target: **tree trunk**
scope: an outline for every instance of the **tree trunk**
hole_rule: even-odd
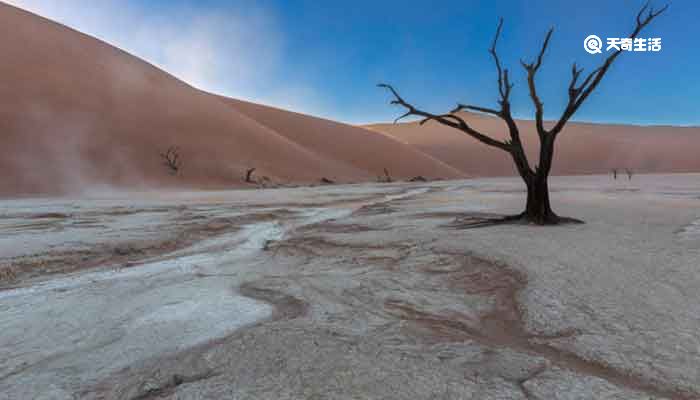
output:
[[[559,217],[552,211],[549,198],[548,180],[548,176],[537,176],[526,182],[528,194],[526,208],[522,216],[528,222],[540,225],[547,225],[559,223]]]

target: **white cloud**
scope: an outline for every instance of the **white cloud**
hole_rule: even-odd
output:
[[[235,97],[314,114],[323,114],[321,104],[314,89],[299,83],[280,82],[277,78],[278,72],[283,66],[284,39],[270,13],[261,7],[232,8],[204,10],[187,7],[165,7],[148,11],[122,0],[3,0],[8,3],[61,23],[82,32],[93,36],[131,53],[151,63],[190,84],[200,89],[228,96]]]

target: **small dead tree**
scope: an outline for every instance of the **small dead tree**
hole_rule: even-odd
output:
[[[628,169],[625,169],[627,176],[629,181],[631,181],[633,174],[633,173],[632,169],[626,168]]]
[[[256,183],[256,182],[252,180],[252,175],[256,169],[257,168],[250,168],[246,170],[245,181],[247,183]]]
[[[393,179],[391,177],[387,168],[385,168],[383,169],[385,176],[385,182],[389,183],[393,182]]]
[[[182,165],[180,157],[179,150],[176,146],[170,146],[165,153],[161,153],[160,155],[163,160],[163,164],[167,167],[172,175],[177,175]]]
[[[561,115],[551,128],[545,128],[544,119],[544,106],[537,92],[535,81],[554,29],[548,29],[537,57],[531,62],[520,61],[526,73],[529,95],[535,107],[535,125],[540,144],[538,165],[531,167],[521,141],[519,129],[511,113],[510,93],[513,87],[508,69],[503,67],[498,56],[496,48],[503,24],[502,17],[497,26],[496,33],[489,50],[495,64],[497,75],[498,101],[499,107],[495,108],[458,104],[456,108],[445,114],[435,114],[417,108],[403,99],[391,85],[385,84],[377,85],[390,91],[394,98],[390,103],[405,108],[406,112],[394,121],[410,116],[421,117],[420,124],[433,121],[461,131],[467,135],[487,145],[503,151],[511,157],[519,174],[527,186],[527,200],[525,210],[520,214],[506,218],[506,220],[520,220],[540,225],[579,221],[568,218],[561,218],[552,211],[549,196],[548,179],[551,169],[556,140],[566,124],[597,87],[614,62],[624,51],[620,49],[614,51],[604,59],[601,65],[582,78],[583,69],[573,63],[571,70],[571,77],[568,87],[568,100]],[[504,121],[510,138],[504,141],[498,140],[478,131],[471,126],[457,112],[467,110],[496,116]],[[646,3],[637,14],[635,27],[628,37],[633,39],[658,16],[666,10],[668,5],[656,11]]]
[[[615,181],[617,178],[618,171],[616,168],[612,170],[612,174]]]

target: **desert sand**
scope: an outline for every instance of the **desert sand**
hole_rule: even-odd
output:
[[[260,399],[343,398],[424,399],[694,399],[700,397],[700,333],[698,260],[700,256],[699,174],[637,175],[632,181],[612,180],[609,176],[557,177],[552,180],[552,199],[557,212],[586,220],[585,225],[467,227],[466,221],[518,211],[523,203],[523,185],[514,177],[413,184],[376,184],[214,192],[157,192],[93,198],[2,201],[0,320],[0,398],[175,399],[227,398]]]
[[[227,188],[241,185],[246,168],[255,167],[258,178],[265,176],[278,183],[317,183],[322,177],[341,182],[374,180],[387,167],[396,178],[408,178],[418,175],[446,178],[465,177],[462,173],[392,138],[378,137],[365,129],[286,112],[259,107],[254,111],[244,103],[231,101],[195,89],[147,63],[103,42],[19,9],[0,3],[0,48],[5,60],[0,67],[3,83],[0,87],[0,129],[3,139],[0,160],[3,178],[0,182],[0,195],[63,194],[110,188],[190,187],[195,188]],[[183,167],[177,176],[170,175],[159,155],[171,146],[179,146]],[[345,150],[339,150],[338,143],[345,143]]]
[[[552,173],[556,175],[591,174],[606,174],[617,168],[623,175],[626,168],[638,173],[689,172],[700,172],[700,159],[694,149],[700,148],[700,127],[643,126],[570,122],[558,138]],[[459,170],[474,176],[501,176],[518,175],[510,156],[502,151],[484,145],[458,131],[431,121],[421,126],[417,122],[372,124],[367,127],[411,145]],[[462,112],[461,116],[474,128],[495,138],[505,139],[508,133],[503,120],[483,114]],[[532,163],[536,163],[539,149],[539,140],[532,120],[517,120],[528,156]],[[553,122],[547,122],[544,126],[551,126]]]
[[[582,219],[586,223],[544,227],[528,225],[474,225],[479,221],[521,211],[526,196],[520,178],[490,176],[514,174],[508,157],[435,123],[350,125],[202,92],[122,50],[48,20],[0,3],[0,136],[0,370],[0,399],[467,399],[700,399],[700,174],[677,172],[700,171],[700,129],[571,123],[560,138],[553,173],[600,175],[554,176],[549,185],[556,213]],[[499,121],[476,113],[464,115],[474,127],[501,138],[504,133]],[[159,154],[177,145],[183,165],[175,174],[168,170]],[[536,144],[530,121],[519,121],[532,159]],[[422,175],[428,182],[375,183],[386,169],[396,181]],[[609,176],[613,168],[634,170],[633,178]],[[248,168],[255,168],[256,185],[242,182]],[[322,178],[340,184],[318,186]]]
[[[0,151],[0,197],[89,193],[107,190],[140,190],[152,188],[220,189],[247,186],[243,181],[246,169],[256,168],[254,177],[270,185],[317,184],[323,178],[340,183],[376,181],[386,168],[394,180],[422,176],[429,179],[455,179],[473,176],[513,175],[513,168],[507,156],[473,141],[462,134],[430,123],[420,128],[416,123],[354,126],[202,92],[147,63],[108,44],[38,16],[0,2],[0,51],[4,55],[0,68],[3,83],[0,87],[0,131],[4,141]],[[608,173],[612,168],[630,168],[638,173],[699,171],[700,161],[695,150],[700,143],[700,128],[654,127],[583,124],[571,124],[560,138],[554,168],[554,174]],[[500,137],[504,131],[499,121],[480,115],[466,116],[476,127]],[[159,155],[172,146],[178,146],[182,165],[177,174],[171,174]],[[529,121],[521,121],[530,153],[535,149]]]

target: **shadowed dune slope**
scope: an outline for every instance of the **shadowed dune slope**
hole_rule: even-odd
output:
[[[557,139],[553,173],[559,175],[608,173],[614,168],[622,169],[629,168],[638,173],[683,172],[700,172],[700,127],[640,126],[580,123],[569,123]],[[458,131],[431,121],[421,126],[416,122],[392,124],[373,124],[366,127],[398,139],[468,174],[483,176],[514,175],[516,171],[509,155],[503,151],[489,147]],[[472,113],[461,113],[467,122],[476,129],[497,138],[505,138],[508,132],[503,121],[494,117]],[[539,144],[533,121],[518,120],[518,124],[531,164],[536,164]]]
[[[280,183],[317,182],[323,176],[342,181],[373,180],[385,165],[399,178],[422,174],[448,178],[461,177],[460,172],[392,138],[378,138],[367,130],[297,114],[234,102],[197,90],[146,62],[101,41],[25,11],[0,3],[0,53],[4,55],[0,68],[0,133],[3,139],[0,148],[0,195],[67,194],[102,188],[186,187],[208,189],[239,186],[246,167],[256,167],[258,176],[265,175]],[[169,174],[159,155],[170,146],[179,146],[183,167],[177,177]],[[256,116],[275,119],[271,121],[256,120]],[[348,154],[338,143],[348,144]]]

